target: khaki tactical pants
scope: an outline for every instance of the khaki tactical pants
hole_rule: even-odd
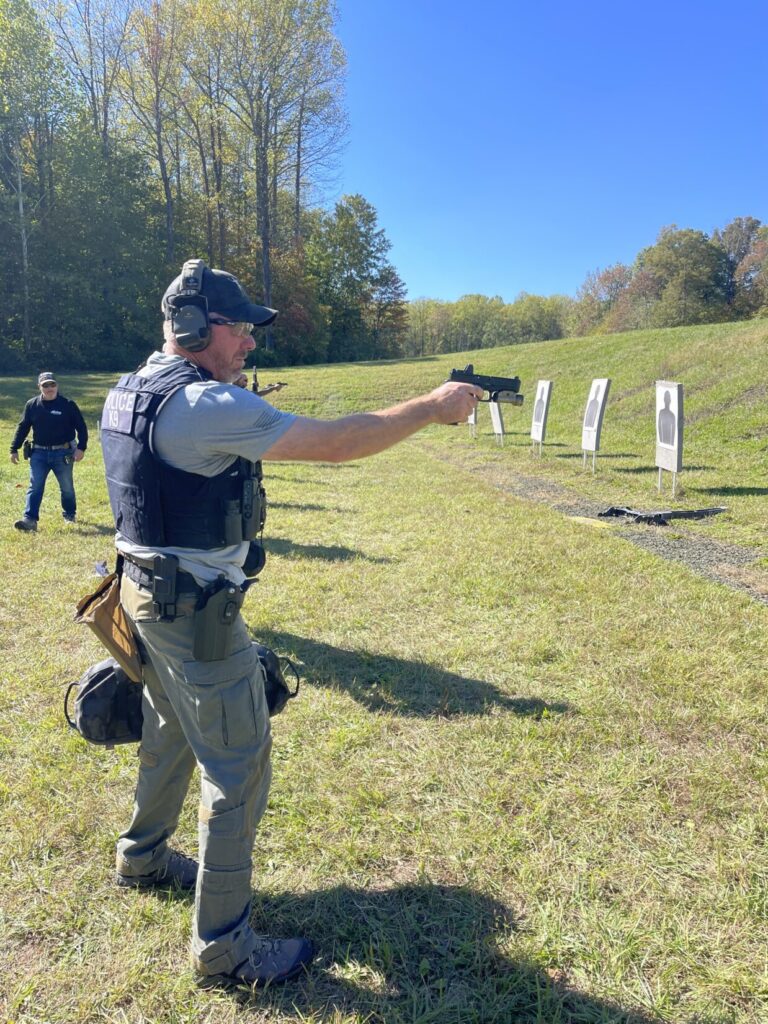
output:
[[[255,945],[249,922],[253,846],[256,829],[266,807],[271,775],[270,758],[271,734],[261,666],[239,615],[233,630],[233,654],[223,661],[201,663],[192,657],[194,595],[179,594],[175,621],[161,622],[153,609],[151,593],[123,576],[120,599],[150,661],[144,668],[143,729],[133,818],[127,830],[120,835],[117,847],[117,869],[126,874],[141,875],[159,869],[168,857],[167,839],[175,831],[194,765],[200,766],[201,798],[199,813],[199,864],[191,949],[198,969],[205,973],[231,972],[248,957]]]

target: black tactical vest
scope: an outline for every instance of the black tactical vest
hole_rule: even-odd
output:
[[[172,468],[155,454],[153,443],[153,431],[157,417],[165,403],[176,391],[190,383],[212,379],[211,373],[186,361],[178,361],[147,378],[131,373],[123,376],[108,393],[101,419],[101,437],[109,497],[117,530],[132,542],[148,547],[181,547],[207,550],[252,540],[262,531],[266,514],[266,498],[262,483],[261,465],[236,456],[225,471],[211,478]]]

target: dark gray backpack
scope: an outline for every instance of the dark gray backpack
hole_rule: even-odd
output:
[[[87,669],[78,681],[69,684],[64,699],[64,713],[69,725],[89,742],[111,748],[115,745],[140,741],[143,722],[142,703],[142,686],[131,680],[117,662],[112,658],[108,658]],[[69,707],[70,694],[74,688],[76,692],[74,703],[74,718],[70,716]]]
[[[64,713],[68,724],[89,742],[111,748],[119,744],[140,742],[143,722],[142,703],[142,686],[131,679],[113,658],[108,658],[87,669],[80,679],[68,685],[64,700]],[[265,691],[270,717],[281,712],[289,700],[297,696],[299,687],[298,670],[288,658],[279,658],[271,649],[255,642],[256,651],[265,673]],[[283,666],[293,673],[296,682],[295,689],[290,689],[283,674]],[[76,690],[74,705],[74,717],[70,716],[69,703],[72,690]]]

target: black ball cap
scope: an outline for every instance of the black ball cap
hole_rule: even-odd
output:
[[[204,268],[200,293],[207,301],[209,312],[218,314],[231,320],[252,323],[257,326],[269,326],[276,318],[279,311],[251,302],[239,281],[232,275],[222,270],[206,268]],[[174,307],[178,307],[178,300],[171,304],[182,291],[182,274],[175,278],[166,291],[162,300],[162,309],[165,319],[171,319]]]

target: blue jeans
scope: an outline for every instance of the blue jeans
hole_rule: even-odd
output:
[[[73,477],[72,449],[61,449],[52,451],[33,449],[30,460],[30,482],[26,497],[26,505],[23,518],[37,522],[48,474],[52,471],[57,479],[61,494],[61,504],[63,515],[67,517],[74,517],[76,513],[76,500]]]

